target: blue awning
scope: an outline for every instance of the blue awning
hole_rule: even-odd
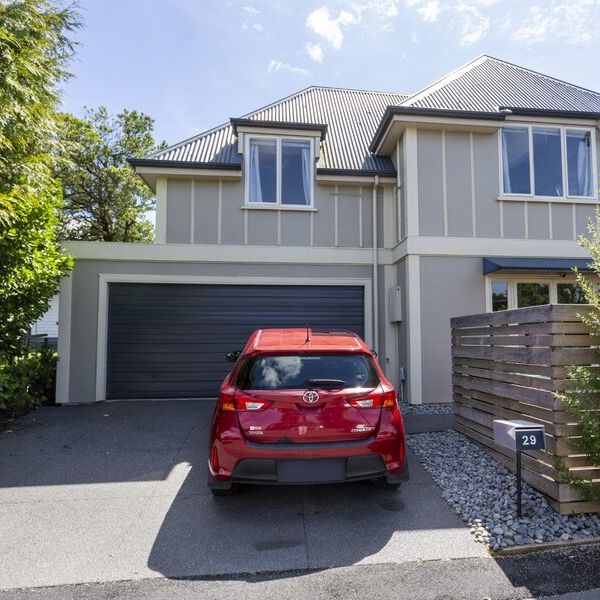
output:
[[[524,271],[548,271],[569,272],[575,267],[582,271],[588,271],[592,270],[590,265],[591,259],[551,258],[491,257],[483,257],[483,275],[503,270]]]

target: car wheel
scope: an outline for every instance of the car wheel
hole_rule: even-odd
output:
[[[235,485],[231,485],[231,487],[227,488],[211,488],[211,492],[213,496],[217,497],[230,496],[237,492],[237,486]]]

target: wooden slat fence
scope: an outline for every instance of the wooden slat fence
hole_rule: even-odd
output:
[[[515,471],[515,453],[493,444],[493,419],[523,419],[541,423],[545,426],[547,451],[532,451],[523,453],[523,479],[545,495],[554,509],[563,514],[599,511],[600,506],[584,501],[580,493],[561,481],[560,474],[554,467],[549,451],[563,457],[567,467],[580,476],[597,479],[600,488],[600,468],[592,464],[574,448],[572,441],[579,433],[578,425],[554,396],[554,392],[565,390],[571,383],[567,376],[567,367],[571,365],[593,365],[599,361],[592,346],[600,344],[598,339],[592,337],[578,315],[592,308],[586,305],[546,305],[540,306],[451,318],[453,377],[454,425],[456,430],[484,446],[489,453],[511,470]]]

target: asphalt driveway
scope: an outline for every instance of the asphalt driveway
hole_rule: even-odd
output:
[[[366,484],[327,486],[245,488],[238,496],[214,499],[205,486],[206,437],[213,403],[205,401],[137,401],[103,403],[90,406],[48,407],[26,416],[0,435],[0,588],[23,587],[158,577],[192,577],[273,572],[285,577],[290,571],[343,566],[485,556],[485,548],[473,542],[468,530],[442,499],[439,490],[411,455],[411,481],[395,493]]]

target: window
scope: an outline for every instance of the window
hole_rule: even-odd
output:
[[[557,297],[558,303],[565,304],[586,304],[587,300],[583,291],[577,283],[557,283]]]
[[[502,146],[502,190],[505,195],[532,195],[537,197],[552,198],[578,197],[591,198],[595,197],[593,162],[593,144],[591,131],[572,129],[561,127],[507,127],[502,130],[501,142]]]
[[[494,312],[510,309],[541,305],[550,303],[569,304],[587,304],[587,300],[583,291],[575,279],[574,275],[548,274],[545,278],[532,276],[528,277],[515,275],[493,276],[487,277],[487,310]],[[590,280],[600,289],[600,280],[594,279]]]
[[[503,147],[503,185],[504,193],[529,194],[531,190],[530,185],[529,142],[528,130],[523,128],[504,128],[502,131]]]
[[[362,354],[345,355],[327,354],[323,355],[311,354],[301,354],[299,355],[275,355],[252,357],[247,359],[240,368],[236,384],[241,390],[296,389],[305,389],[310,386],[312,382],[319,380],[322,385],[328,384],[333,387],[354,388],[373,388],[379,384],[377,373],[369,357]]]
[[[548,283],[526,282],[517,282],[517,305],[519,308],[546,304],[550,303],[550,291]]]
[[[247,168],[248,188],[247,201],[251,204],[264,204],[296,206],[312,206],[312,187],[313,173],[311,144],[310,140],[271,138],[250,138],[248,147]]]
[[[540,128],[533,128],[534,187],[534,194],[537,196],[550,196],[563,197],[561,142],[561,134],[560,129]]]
[[[572,196],[579,196],[588,197],[593,196],[592,182],[593,178],[592,172],[591,149],[591,133],[588,131],[583,131],[567,130],[566,137],[566,145],[568,173],[568,193]]]
[[[508,309],[508,281],[492,281],[492,311],[499,311]]]

